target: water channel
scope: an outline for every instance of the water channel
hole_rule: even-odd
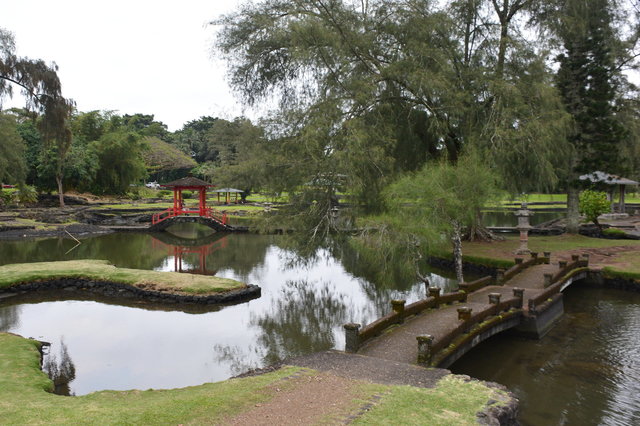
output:
[[[411,279],[411,270],[383,271],[383,262],[370,260],[347,242],[319,250],[316,257],[306,262],[292,262],[292,252],[279,236],[240,235],[209,235],[207,230],[188,228],[173,230],[182,237],[197,238],[197,244],[182,243],[165,235],[133,234],[111,234],[82,240],[78,247],[70,238],[0,243],[0,263],[9,263],[90,258],[106,259],[118,266],[160,270],[183,270],[232,278],[262,286],[262,297],[242,304],[213,308],[156,306],[134,301],[125,302],[45,293],[18,299],[0,299],[0,331],[9,331],[53,343],[44,364],[57,380],[59,392],[80,395],[103,389],[117,390],[180,387],[221,380],[253,368],[265,366],[288,357],[334,348],[341,349],[344,344],[342,325],[347,322],[367,323],[388,311],[390,299],[405,298],[411,302],[423,296],[424,286]],[[640,345],[640,294],[572,287],[565,292],[565,318],[540,342],[499,335],[480,345],[451,367],[454,372],[505,384],[521,399],[521,422],[526,425],[631,425],[640,424]],[[431,271],[433,284],[452,290],[457,284],[446,271]]]

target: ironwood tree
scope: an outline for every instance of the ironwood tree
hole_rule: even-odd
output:
[[[47,64],[41,60],[36,60],[17,56],[15,52],[15,43],[13,35],[0,27],[0,101],[5,97],[12,97],[14,87],[19,87],[27,102],[27,108],[39,112],[38,126],[44,142],[47,146],[56,145],[56,169],[55,178],[58,190],[60,206],[64,206],[63,178],[65,161],[71,144],[72,137],[68,122],[75,103],[64,98],[61,92],[61,84],[57,74],[58,68],[56,64]]]

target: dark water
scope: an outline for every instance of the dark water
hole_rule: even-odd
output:
[[[528,340],[502,335],[495,336],[472,350],[450,368],[453,372],[504,384],[521,400],[521,423],[526,425],[640,425],[640,294],[607,289],[572,287],[566,290],[564,298],[565,314],[561,321],[540,341]]]
[[[492,227],[514,227],[518,225],[518,220],[513,211],[487,211],[482,213],[482,222],[485,226]],[[566,212],[562,211],[533,211],[533,214],[530,218],[530,225],[535,226],[551,220],[562,218],[566,217]]]
[[[116,390],[181,387],[222,380],[254,368],[268,365],[288,357],[344,346],[342,325],[349,322],[367,323],[389,311],[390,300],[401,297],[413,302],[424,296],[424,286],[413,279],[387,282],[379,280],[381,264],[365,261],[348,243],[317,251],[317,257],[308,262],[290,264],[292,252],[282,246],[282,237],[236,234],[221,236],[201,229],[195,231],[184,228],[175,232],[183,235],[195,232],[199,240],[180,241],[168,234],[112,234],[83,240],[76,248],[73,240],[57,239],[0,243],[0,263],[11,263],[91,258],[108,260],[117,266],[161,270],[179,269],[231,278],[262,286],[262,297],[236,306],[204,308],[144,305],[134,302],[84,299],[59,300],[66,296],[42,294],[25,299],[0,300],[0,329],[53,343],[46,362],[61,390],[79,395],[102,389]],[[455,281],[434,273],[431,277],[433,285],[451,289],[457,285]]]

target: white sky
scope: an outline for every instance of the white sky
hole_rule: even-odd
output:
[[[18,55],[57,63],[64,96],[76,100],[78,111],[115,110],[122,114],[142,113],[155,115],[155,119],[164,122],[172,131],[181,128],[184,123],[204,115],[231,118],[244,114],[253,118],[252,111],[243,111],[232,95],[224,78],[225,63],[212,59],[211,50],[216,30],[208,22],[235,8],[240,0],[186,0],[180,1],[154,0],[111,0],[107,1],[73,0],[2,0],[0,11],[0,27],[14,33]],[[4,106],[23,106],[22,102],[14,95],[14,101]]]

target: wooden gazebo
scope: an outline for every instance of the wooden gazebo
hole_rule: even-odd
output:
[[[608,185],[609,191],[607,190],[609,199],[612,203],[612,212],[615,206],[614,201],[614,196],[615,188],[618,187],[619,189],[618,213],[625,213],[625,198],[626,186],[638,186],[640,183],[620,176],[610,174],[600,171],[596,171],[589,174],[583,175],[579,177],[580,180],[589,181],[597,185]]]

